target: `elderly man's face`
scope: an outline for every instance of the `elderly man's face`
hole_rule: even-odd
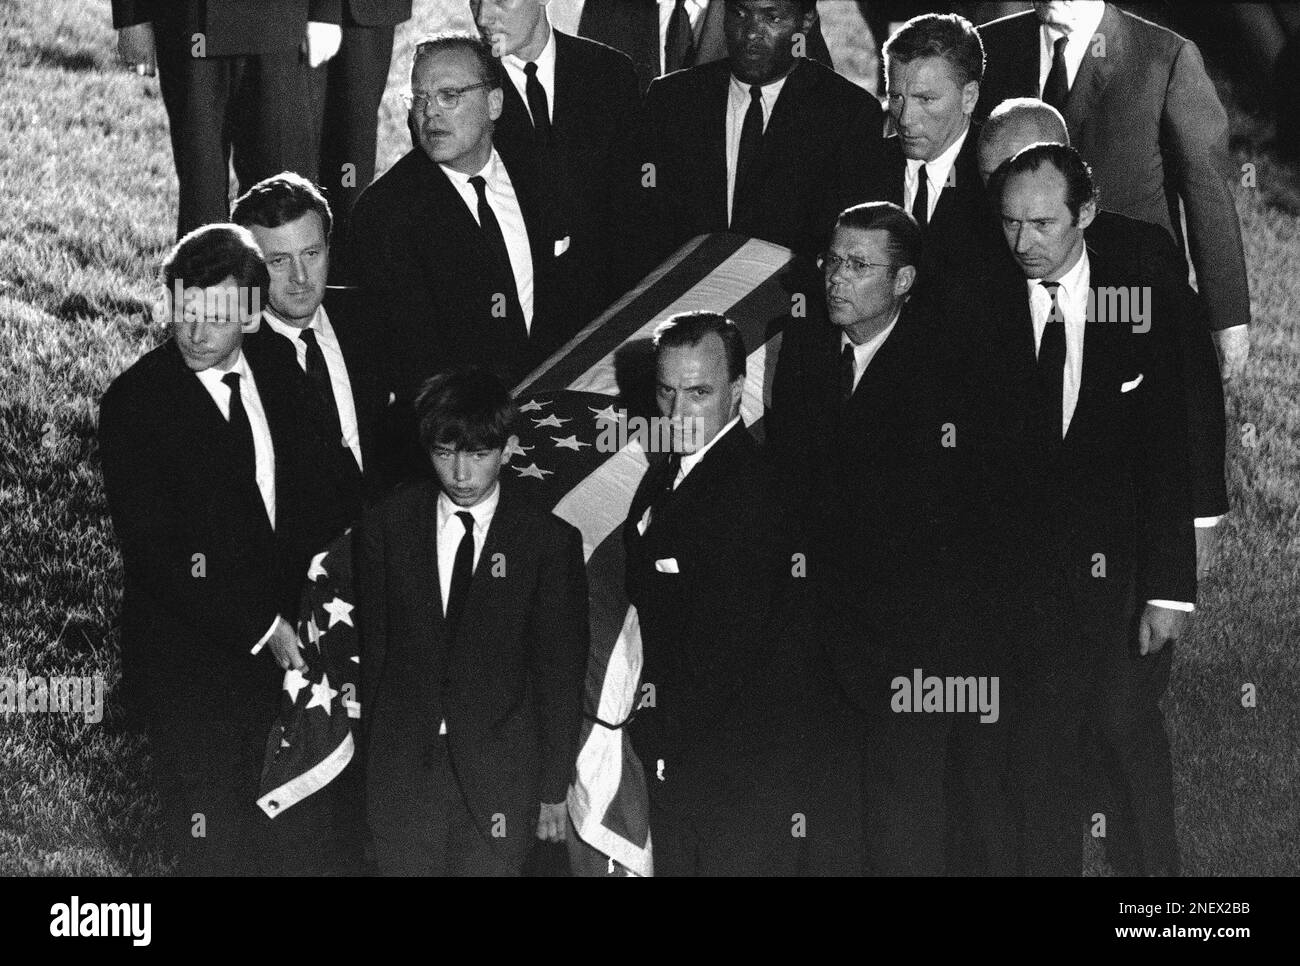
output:
[[[420,146],[432,160],[465,174],[476,174],[490,159],[494,123],[501,113],[503,101],[502,90],[476,86],[484,82],[477,59],[470,50],[452,48],[420,57],[414,66],[411,84],[413,95],[425,95],[410,108],[413,133]],[[439,106],[434,95],[437,91],[464,91],[456,107],[448,109]]]
[[[660,413],[670,419],[672,448],[674,452],[690,454],[707,445],[738,412],[743,389],[743,379],[730,381],[724,344],[717,334],[708,333],[694,346],[668,346],[658,351],[656,397]]]
[[[823,271],[829,320],[843,330],[857,326],[887,323],[897,309],[912,283],[914,272],[902,270],[895,273],[888,250],[888,233],[882,230],[867,230],[842,226],[835,229],[829,246]]]
[[[174,294],[169,293],[173,332],[181,355],[189,369],[196,372],[211,368],[228,369],[234,362],[240,350],[244,332],[257,324],[256,314],[249,311],[248,291],[240,287],[235,277],[231,276],[206,288],[193,287],[184,288],[181,304],[176,304]]]
[[[956,141],[966,126],[979,98],[979,83],[972,81],[960,86],[954,69],[942,56],[918,57],[906,63],[893,60],[889,63],[887,88],[890,113],[897,131],[904,157],[931,162]]]
[[[492,48],[493,55],[500,58],[516,53],[530,41],[542,18],[545,0],[471,0],[471,8],[480,31]]]
[[[794,38],[796,34],[810,31],[815,19],[815,13],[802,14],[799,4],[793,0],[730,0],[725,4],[724,33],[732,71],[737,78],[747,85],[763,85],[776,80],[788,73],[794,65]]]
[[[1084,230],[1095,216],[1095,205],[1090,201],[1081,206],[1078,219],[1073,218],[1066,202],[1067,188],[1065,176],[1052,165],[1044,163],[1037,170],[1011,175],[1004,184],[1000,202],[1002,227],[1009,248],[1026,278],[1056,281],[1074,265],[1084,250]]]

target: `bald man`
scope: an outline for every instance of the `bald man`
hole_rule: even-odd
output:
[[[1158,226],[1099,208],[1093,222],[1084,232],[1088,248],[1126,252],[1127,261],[1145,264],[1169,291],[1179,294],[1184,309],[1177,313],[1188,414],[1191,493],[1196,536],[1198,576],[1209,568],[1217,538],[1216,526],[1229,507],[1224,477],[1225,421],[1222,388],[1213,344],[1205,325],[1201,303],[1187,284],[1185,266],[1169,234]],[[1119,655],[1103,672],[1114,687],[1102,691],[1112,698],[1091,709],[1091,725],[1099,741],[1101,758],[1116,797],[1114,809],[1088,808],[1088,815],[1101,809],[1109,818],[1108,856],[1120,874],[1148,874],[1176,867],[1176,855],[1168,855],[1167,837],[1152,830],[1160,825],[1172,828],[1172,815],[1144,814],[1141,802],[1173,802],[1168,790],[1156,795],[1151,782],[1165,780],[1132,749],[1143,747],[1147,737],[1133,734],[1143,719],[1137,712],[1151,713],[1163,693],[1167,678],[1144,674],[1142,665],[1127,655]],[[997,105],[981,130],[978,145],[979,171],[986,184],[1001,165],[1025,147],[1038,142],[1069,144],[1068,130],[1061,114],[1052,106],[1035,98],[1014,98]]]

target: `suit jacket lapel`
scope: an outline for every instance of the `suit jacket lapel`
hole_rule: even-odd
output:
[[[1083,125],[1090,116],[1094,116],[1103,93],[1115,71],[1117,62],[1124,54],[1126,33],[1125,23],[1112,5],[1108,3],[1097,32],[1104,44],[1104,51],[1099,49],[1096,42],[1091,38],[1066,102],[1064,114],[1072,141],[1077,142]],[[1096,56],[1099,51],[1103,56]]]
[[[508,548],[519,538],[520,515],[517,502],[503,485],[495,512],[471,580],[463,612],[458,627],[483,629],[492,618],[487,609],[491,599],[491,582],[496,579],[492,573],[493,557],[499,553],[509,558]],[[463,641],[463,637],[458,636],[458,641]]]
[[[702,125],[699,141],[704,157],[708,162],[703,169],[709,182],[704,191],[704,197],[714,200],[716,224],[728,224],[727,186],[726,121],[729,104],[730,71],[728,62],[718,60],[719,67],[707,67],[715,72],[712,86],[706,89],[699,120]]]

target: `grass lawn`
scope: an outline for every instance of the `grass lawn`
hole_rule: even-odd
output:
[[[113,377],[164,336],[152,315],[157,267],[174,231],[175,184],[166,121],[155,79],[142,79],[117,67],[107,4],[68,0],[8,0],[0,9],[3,138],[0,142],[0,524],[0,678],[27,675],[102,675],[109,690],[104,720],[90,724],[81,715],[31,714],[0,717],[0,875],[153,875],[166,870],[148,846],[157,815],[141,741],[124,730],[117,696],[120,563],[106,514],[95,443],[97,400]],[[1186,873],[1199,875],[1300,874],[1300,558],[1297,554],[1300,478],[1300,411],[1296,390],[1300,355],[1300,228],[1295,217],[1269,201],[1293,177],[1250,149],[1258,123],[1234,117],[1243,145],[1239,162],[1256,164],[1256,186],[1237,189],[1251,279],[1254,348],[1249,379],[1230,399],[1230,482],[1234,511],[1225,523],[1219,567],[1205,584],[1192,634],[1180,646],[1166,709],[1173,738],[1178,819]],[[408,25],[399,33],[391,87],[403,86],[412,37],[458,4],[417,0],[419,27]],[[381,170],[409,147],[395,97],[389,98],[381,124]],[[1255,708],[1241,705],[1246,683],[1258,692]],[[1103,869],[1093,848],[1089,869]]]

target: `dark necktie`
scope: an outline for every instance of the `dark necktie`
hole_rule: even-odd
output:
[[[661,486],[653,497],[650,508],[650,518],[649,522],[652,526],[666,506],[674,492],[674,485],[680,470],[681,462],[681,453],[670,452],[664,465],[664,475]]]
[[[464,534],[455,554],[446,610],[446,620],[449,638],[454,638],[468,595],[474,567],[474,538],[473,533],[474,517],[469,511],[459,511],[455,515],[464,525]]]
[[[912,207],[912,215],[921,228],[925,228],[928,223],[928,180],[925,163],[919,167],[917,174],[917,187]]]
[[[763,135],[762,87],[754,84],[750,89],[751,100],[743,121],[737,156],[733,196],[731,225],[735,224],[739,213],[744,209],[744,200],[749,193],[747,189],[751,170],[760,152]]]
[[[1051,67],[1044,86],[1042,100],[1064,113],[1069,91],[1068,75],[1065,59],[1065,51],[1068,41],[1068,37],[1060,37],[1054,41],[1054,53]]]
[[[484,177],[476,175],[468,180],[476,189],[479,220],[487,247],[493,259],[496,272],[498,289],[506,295],[508,317],[518,320],[517,324],[523,331],[524,339],[528,337],[508,249],[499,223],[486,198],[486,183]]]
[[[1041,418],[1041,430],[1043,439],[1050,444],[1059,444],[1062,438],[1063,412],[1063,378],[1066,355],[1065,323],[1058,301],[1059,282],[1041,282],[1051,297],[1051,304],[1039,348],[1036,371],[1036,381],[1039,392],[1037,405]]]
[[[305,372],[322,403],[327,439],[331,445],[342,445],[342,435],[341,422],[327,364],[313,328],[308,327],[300,331],[299,338],[306,347],[306,363]]]
[[[665,73],[693,66],[695,57],[693,32],[689,14],[686,8],[685,0],[676,0],[675,7],[669,22],[665,39]]]
[[[551,135],[551,125],[546,91],[537,77],[537,64],[529,61],[523,68],[527,77],[526,86],[526,98],[534,129],[534,143],[539,153],[545,153],[549,146]]]
[[[854,347],[846,343],[842,348],[839,367],[839,376],[840,398],[842,403],[847,403],[853,394],[855,377],[855,356]]]
[[[254,441],[250,423],[242,401],[240,390],[240,374],[228,371],[221,379],[230,389],[229,415],[228,423],[238,457],[255,477],[256,471],[256,458]]]

